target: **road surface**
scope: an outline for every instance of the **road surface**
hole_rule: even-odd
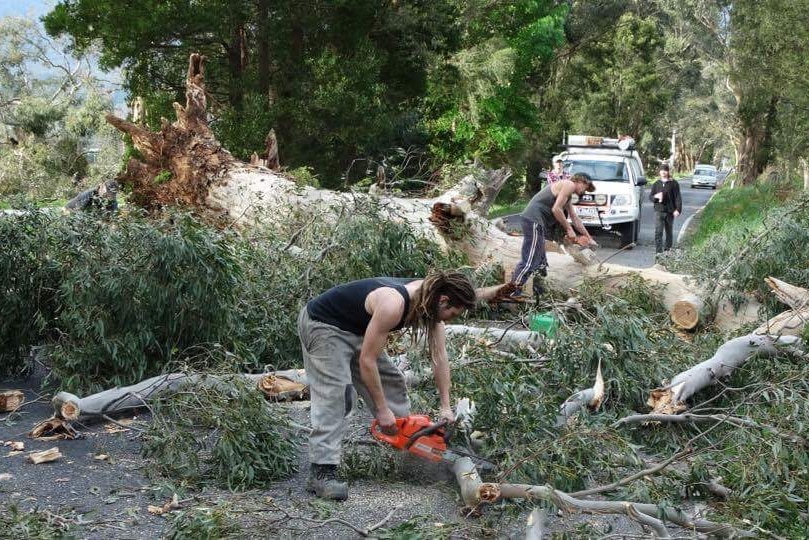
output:
[[[648,199],[650,185],[646,185],[643,192],[643,204],[641,214],[641,226],[637,245],[632,249],[619,250],[619,237],[613,233],[597,229],[590,229],[591,233],[600,246],[596,253],[597,258],[602,261],[609,258],[608,262],[636,268],[651,267],[654,263],[655,248],[654,243],[654,216],[653,205]],[[674,222],[675,246],[678,239],[682,238],[685,228],[690,224],[695,213],[704,206],[715,191],[705,188],[694,189],[690,187],[690,175],[679,179],[683,201],[683,213]],[[504,224],[510,229],[520,230],[518,216],[508,216],[503,218]],[[721,186],[724,179],[724,173],[720,172],[718,185]]]

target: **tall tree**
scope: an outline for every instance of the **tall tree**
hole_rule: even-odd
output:
[[[79,183],[83,177],[100,172],[88,163],[89,147],[99,145],[98,134],[109,128],[103,124],[103,114],[112,110],[108,87],[99,77],[91,56],[74,57],[67,52],[67,43],[49,39],[34,21],[6,16],[0,20],[0,197],[20,196],[33,198],[62,197],[70,195],[76,188],[71,182]],[[117,164],[119,157],[114,148],[105,147],[104,156]]]

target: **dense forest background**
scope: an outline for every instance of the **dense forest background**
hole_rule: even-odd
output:
[[[170,103],[184,100],[184,66],[191,51],[208,56],[206,79],[212,126],[223,145],[242,160],[265,150],[265,137],[272,128],[278,140],[282,165],[321,187],[342,189],[369,181],[382,165],[388,183],[409,190],[437,180],[449,167],[471,161],[494,167],[508,165],[518,173],[502,197],[533,190],[540,170],[546,168],[566,132],[634,136],[651,168],[670,156],[674,135],[676,168],[689,171],[697,161],[738,167],[738,184],[751,184],[771,164],[786,172],[799,168],[806,153],[807,61],[799,52],[807,41],[807,2],[698,0],[576,1],[523,0],[335,1],[204,0],[190,5],[183,1],[151,1],[120,5],[108,0],[64,0],[43,18],[46,36],[31,22],[7,17],[0,26],[4,45],[0,50],[0,120],[6,135],[0,148],[4,171],[0,184],[0,195],[58,196],[87,175],[111,176],[120,161],[98,162],[98,152],[121,145],[104,127],[99,112],[113,106],[99,79],[87,66],[120,69],[129,100],[139,99],[139,117],[153,128],[174,115]],[[35,164],[46,165],[48,181],[31,182]],[[60,65],[48,49],[78,54],[79,62],[66,55]],[[42,64],[55,69],[45,78]]]

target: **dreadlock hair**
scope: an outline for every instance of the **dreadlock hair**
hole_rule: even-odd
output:
[[[414,343],[419,338],[420,334],[426,333],[429,350],[433,351],[434,329],[439,321],[439,300],[442,295],[448,296],[448,305],[454,307],[473,308],[476,302],[476,293],[475,288],[470,279],[462,273],[457,271],[433,271],[424,279],[422,284],[415,294],[404,325],[411,326]]]

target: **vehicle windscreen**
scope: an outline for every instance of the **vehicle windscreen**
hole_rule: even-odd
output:
[[[629,182],[629,173],[624,162],[601,161],[591,160],[576,160],[569,163],[568,170],[571,175],[578,173],[585,173],[590,176],[592,180],[612,182]]]
[[[715,175],[715,171],[710,169],[696,169],[694,173],[694,175],[701,176],[713,176]]]

